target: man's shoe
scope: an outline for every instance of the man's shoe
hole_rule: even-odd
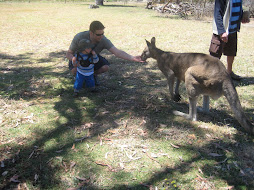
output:
[[[100,83],[98,79],[98,76],[94,75],[94,77],[95,85],[98,86],[100,85]]]
[[[230,75],[233,80],[238,80],[238,81],[242,79],[242,77],[238,75],[237,75],[233,72],[231,72]]]

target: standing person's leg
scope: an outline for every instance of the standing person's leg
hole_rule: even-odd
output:
[[[232,67],[234,60],[234,56],[227,56],[227,70],[229,74],[232,72]]]
[[[243,78],[240,76],[235,74],[232,70],[234,59],[236,57],[232,56],[227,56],[227,70],[233,80],[240,80]]]
[[[225,45],[223,51],[224,55],[228,56],[227,57],[227,70],[233,80],[241,80],[241,77],[237,75],[233,72],[233,67],[234,59],[237,53],[237,31],[236,33],[230,34],[228,36],[228,41]]]

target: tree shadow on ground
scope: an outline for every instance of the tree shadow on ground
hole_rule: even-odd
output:
[[[110,61],[114,64],[110,74],[104,76],[100,93],[96,95],[84,92],[84,96],[77,100],[72,97],[72,87],[74,82],[68,74],[67,65],[57,64],[45,66],[45,62],[63,62],[62,56],[64,52],[61,51],[57,52],[51,52],[48,57],[41,59],[34,59],[30,53],[16,56],[11,56],[4,54],[0,55],[4,62],[1,66],[1,86],[3,90],[0,97],[9,101],[22,99],[29,102],[39,98],[44,99],[51,99],[58,97],[53,109],[60,115],[59,117],[64,118],[64,122],[58,118],[46,122],[46,126],[51,126],[47,131],[43,131],[38,124],[32,125],[31,129],[34,139],[32,143],[26,143],[22,140],[7,146],[3,145],[0,151],[5,157],[1,157],[1,161],[5,163],[5,167],[1,168],[1,173],[8,170],[8,174],[1,177],[1,189],[9,189],[17,187],[17,183],[28,183],[32,184],[37,188],[43,189],[58,188],[62,181],[61,177],[56,175],[59,170],[63,171],[70,172],[72,163],[66,162],[65,159],[73,148],[73,145],[77,146],[86,143],[91,139],[96,138],[104,133],[109,129],[114,129],[119,127],[117,121],[126,116],[127,112],[134,116],[147,119],[145,126],[152,135],[147,138],[162,138],[154,136],[161,124],[166,124],[168,128],[176,129],[181,132],[185,132],[187,127],[189,131],[199,136],[204,140],[208,131],[201,128],[197,128],[190,121],[186,125],[182,125],[182,121],[175,121],[175,128],[167,124],[174,118],[172,111],[176,105],[171,101],[161,99],[157,93],[156,88],[164,87],[155,74],[148,69],[134,63],[129,62],[110,57]],[[161,181],[167,177],[173,177],[175,173],[184,174],[191,170],[193,162],[205,160],[217,161],[222,169],[218,170],[212,165],[207,164],[201,169],[206,177],[198,179],[202,181],[212,175],[228,182],[228,184],[236,185],[240,184],[249,185],[249,180],[245,181],[240,179],[233,182],[232,177],[238,177],[240,169],[230,163],[229,166],[235,170],[226,176],[224,174],[230,171],[224,161],[229,156],[226,156],[228,150],[232,155],[230,158],[231,162],[238,159],[239,155],[237,146],[242,146],[247,145],[251,148],[250,137],[245,137],[249,141],[237,143],[224,143],[223,139],[209,142],[206,146],[199,147],[189,146],[182,146],[181,151],[192,152],[196,153],[194,157],[189,160],[184,160],[175,167],[170,167],[162,166],[161,170],[156,172],[148,179],[141,184],[127,185],[115,185],[112,189],[146,189],[152,185]],[[93,157],[86,155],[84,162],[84,167],[80,168],[80,173],[88,173],[84,177],[87,179],[78,183],[78,179],[73,179],[79,188],[100,189],[106,189],[95,184],[95,179],[89,178],[89,174],[99,174],[103,169],[96,165]],[[59,140],[66,134],[71,134],[71,130],[77,130],[91,121],[95,122],[89,128],[89,132],[77,140],[74,136],[63,143]],[[57,83],[62,83],[62,87],[55,89],[53,83],[48,82],[48,78],[53,80],[58,79]],[[46,144],[52,140],[59,141],[59,145],[47,148]],[[217,154],[223,156],[209,156],[210,151],[216,151]],[[121,179],[122,173],[114,173],[115,178]],[[5,83],[12,78],[11,87]],[[185,185],[190,183],[190,180],[182,181]],[[245,155],[249,149],[243,149],[242,151]],[[91,164],[93,168],[89,169],[86,163]],[[242,134],[236,134],[242,139]],[[245,159],[253,160],[251,156]],[[38,64],[31,66],[35,61]],[[60,67],[64,70],[55,70]],[[147,75],[153,78],[146,78]],[[41,176],[37,179],[36,180],[36,176]],[[249,166],[253,169],[253,165]]]

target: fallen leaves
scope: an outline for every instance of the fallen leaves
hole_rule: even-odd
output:
[[[1,161],[1,168],[5,167],[4,161]]]
[[[39,175],[37,174],[35,174],[34,177],[34,182],[37,183],[38,178],[39,180]]]
[[[72,161],[71,160],[70,169],[71,170],[75,165],[76,167],[76,162]]]
[[[62,165],[63,165],[66,172],[67,172],[71,170],[76,166],[76,162],[73,161],[69,162],[62,161]]]
[[[134,157],[132,156],[136,155],[137,152],[135,152],[131,155],[130,156],[126,150],[125,152],[127,157],[131,160],[137,160],[141,158],[142,157]]]
[[[110,164],[107,164],[101,161],[96,161],[95,163],[98,165],[103,166],[107,166],[109,170],[113,172],[117,172],[117,170],[113,168]]]
[[[4,171],[2,174],[2,176],[6,176],[8,173],[8,171]]]
[[[75,178],[79,180],[80,181],[81,181],[78,185],[77,187],[71,188],[66,189],[68,190],[78,190],[90,182],[90,179],[85,178],[77,176]]]
[[[90,137],[90,135],[85,135],[87,136],[84,136],[80,138],[75,139],[75,143],[76,142],[82,141]]]
[[[18,178],[20,177],[17,175],[15,175],[10,178],[10,182],[19,183],[20,183],[20,180]]]
[[[150,159],[154,161],[160,165],[161,165],[160,162],[159,162],[151,156],[146,152],[146,154]]]
[[[29,159],[31,159],[34,155],[36,157],[40,154],[41,148],[40,150],[38,146],[34,146],[34,149],[30,154],[28,158]]]
[[[220,154],[214,153],[210,153],[207,155],[214,157],[220,157],[224,155]]]
[[[189,134],[187,137],[191,140],[196,140],[197,138],[195,134]]]
[[[210,182],[209,178],[204,177],[200,176],[202,175],[196,174],[197,177],[193,180],[196,180],[197,181],[199,185],[198,189],[201,190],[216,189],[214,186],[214,184]]]
[[[94,126],[94,123],[90,122],[91,123],[86,123],[80,126],[84,129],[88,129]]]
[[[171,146],[178,149],[180,148],[180,146],[172,144],[171,142],[170,144]]]

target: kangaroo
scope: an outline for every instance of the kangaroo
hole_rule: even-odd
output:
[[[170,94],[172,99],[179,102],[181,98],[178,91],[179,85],[181,81],[185,82],[186,89],[189,99],[189,114],[187,114],[177,111],[172,112],[176,115],[179,115],[191,120],[196,121],[197,119],[197,108],[196,106],[199,95],[204,95],[203,104],[203,109],[208,112],[209,108],[209,96],[216,100],[223,95],[224,95],[229,103],[232,110],[236,118],[242,127],[250,134],[254,134],[254,128],[252,124],[245,115],[241,106],[237,92],[227,71],[223,63],[219,59],[206,54],[198,53],[182,53],[166,52],[155,47],[155,37],[153,37],[150,42],[146,40],[147,46],[142,53],[141,58],[144,61],[149,58],[157,60],[158,67],[167,79]],[[173,88],[175,79],[176,77],[176,85],[174,93]]]

